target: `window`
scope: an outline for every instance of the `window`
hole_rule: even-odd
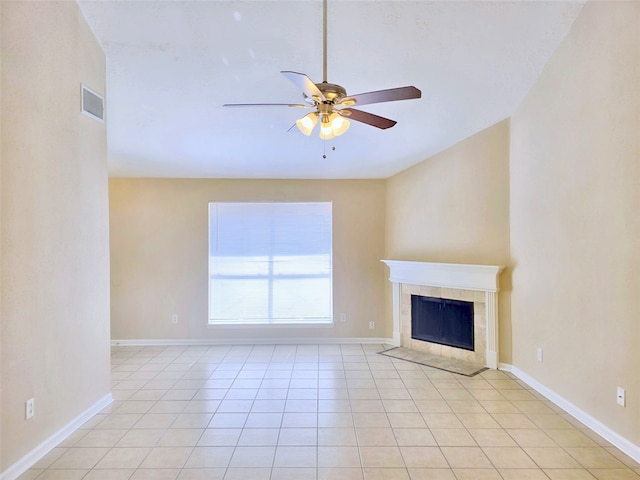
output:
[[[209,324],[332,323],[332,206],[330,202],[314,203],[244,203],[210,202],[209,207]]]

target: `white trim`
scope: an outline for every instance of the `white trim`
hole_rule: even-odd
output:
[[[15,480],[30,468],[85,423],[113,402],[113,398],[111,392],[95,403],[81,414],[40,444],[3,472],[0,475],[0,480]]]
[[[486,339],[485,356],[486,366],[492,369],[497,369],[499,356],[499,328],[498,324],[499,320],[498,307],[498,295],[497,291],[491,291],[487,290],[485,293],[485,309],[486,331]]]
[[[390,270],[389,280],[393,283],[398,283],[470,290],[497,292],[499,288],[499,274],[504,268],[503,266],[460,264],[454,264],[423,262],[388,260],[383,259],[382,262],[389,266]]]
[[[590,415],[574,405],[527,374],[516,367],[504,364],[500,364],[500,369],[510,372],[529,386],[585,425],[617,448],[637,462],[640,462],[640,446],[636,445],[611,429]]]
[[[335,324],[333,320],[326,322],[290,322],[291,323],[283,322],[264,323],[254,322],[255,323],[247,322],[227,322],[215,321],[212,323],[207,323],[207,328],[214,329],[241,329],[245,328],[258,329],[265,329],[265,331],[270,329],[287,328],[296,329],[300,328],[304,329],[311,328],[334,328]]]
[[[244,345],[248,344],[267,345],[285,345],[300,344],[309,345],[356,344],[386,344],[393,345],[393,340],[390,338],[375,337],[352,338],[345,338],[228,338],[206,339],[111,339],[111,346],[202,346],[225,345]]]
[[[401,346],[401,292],[400,283],[392,283],[392,287],[393,323],[393,346]]]

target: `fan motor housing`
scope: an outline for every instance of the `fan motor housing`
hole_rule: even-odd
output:
[[[328,102],[334,103],[347,95],[345,88],[339,85],[326,82],[322,82],[317,84],[316,85],[323,94]]]

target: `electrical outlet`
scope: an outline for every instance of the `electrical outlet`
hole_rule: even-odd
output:
[[[624,407],[625,405],[625,390],[621,387],[617,387],[617,403],[622,406]]]
[[[543,360],[543,349],[540,347],[538,347],[537,350],[537,360],[540,362],[544,361]]]
[[[178,316],[177,314],[173,314],[172,317],[172,324],[177,324],[178,322]]]
[[[36,399],[32,398],[25,402],[25,416],[27,420],[31,418],[35,415],[35,400]]]
[[[369,329],[375,329],[375,321],[370,321],[369,324]]]
[[[346,313],[341,313],[340,316],[340,322],[345,322],[347,321],[347,317]]]

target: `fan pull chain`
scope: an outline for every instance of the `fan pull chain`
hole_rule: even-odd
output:
[[[322,158],[325,159],[327,158],[326,153],[326,142],[323,142],[323,154]],[[336,149],[335,144],[332,144],[331,149],[332,151],[336,151]]]

